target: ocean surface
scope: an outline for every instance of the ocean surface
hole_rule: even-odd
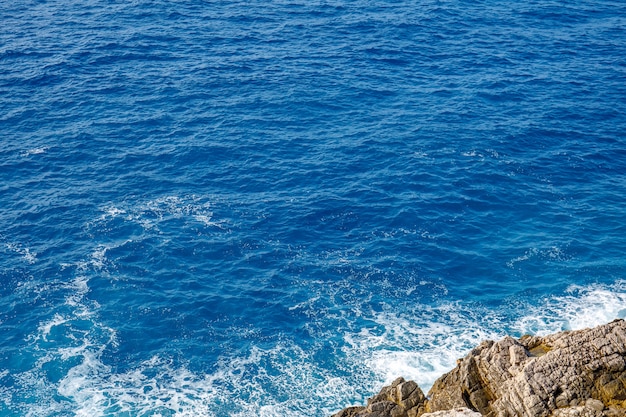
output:
[[[1,2],[0,29],[0,416],[254,417],[325,417],[348,405],[359,404],[397,376],[416,380],[424,390],[481,340],[588,327],[626,316],[626,4],[621,1],[406,0],[250,1],[177,0],[18,0]]]

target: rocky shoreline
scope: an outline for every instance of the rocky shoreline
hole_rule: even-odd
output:
[[[485,341],[457,362],[456,368],[439,378],[426,396],[416,383],[399,378],[368,400],[367,405],[345,408],[331,417],[451,417],[455,416],[520,417],[575,417],[626,416],[626,321],[619,319],[607,324],[590,329],[562,332],[543,337],[527,336],[517,339],[506,337],[497,342]]]

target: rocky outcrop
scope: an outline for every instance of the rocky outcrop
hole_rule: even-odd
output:
[[[368,400],[368,405],[364,407],[350,407],[332,416],[335,417],[359,417],[363,416],[372,417],[415,417],[425,412],[425,402],[426,398],[417,384],[413,381],[406,381],[400,377],[389,386],[384,387],[379,394],[373,397]]]
[[[367,406],[347,408],[332,417],[433,417],[437,416],[538,417],[575,417],[626,416],[626,321],[616,320],[608,324],[591,329],[558,333],[544,337],[525,336],[520,339],[506,337],[498,342],[486,341],[474,349],[464,358],[458,361],[457,367],[437,380],[426,398],[416,383],[399,378],[368,401]]]
[[[459,408],[450,410],[443,411],[439,411],[431,413],[426,413],[421,415],[421,417],[483,417],[480,413],[470,410],[466,408]]]

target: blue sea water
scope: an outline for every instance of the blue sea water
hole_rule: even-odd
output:
[[[398,375],[417,380],[424,390],[480,340],[581,328],[626,316],[626,5],[621,1],[479,0],[340,1],[86,0],[17,0],[3,3],[0,12],[0,416],[328,416],[344,406],[360,403]]]

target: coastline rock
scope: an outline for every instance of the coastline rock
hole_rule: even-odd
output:
[[[421,417],[479,417],[483,416],[479,413],[465,408],[458,408],[456,409],[443,411],[439,411],[431,413],[426,413],[421,415]]]
[[[402,377],[398,378],[389,386],[384,387],[377,395],[369,399],[367,407],[349,407],[333,415],[333,417],[406,417],[415,417],[425,412],[424,405],[426,398],[419,386],[413,381],[405,381]]]
[[[626,322],[622,319],[591,329],[562,332],[543,337],[527,336],[517,339],[506,337],[497,342],[485,341],[460,360],[455,368],[437,380],[426,398],[416,383],[399,378],[370,399],[366,407],[353,407],[341,411],[332,417],[441,417],[445,416],[530,417],[598,417],[603,416],[626,417]]]

